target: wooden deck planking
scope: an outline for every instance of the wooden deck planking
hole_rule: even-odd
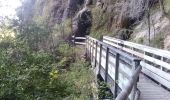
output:
[[[147,77],[143,74],[141,72],[139,79],[138,85],[138,89],[141,91],[140,100],[170,100],[170,91],[167,90],[162,87],[158,84],[157,84],[153,81]]]
[[[138,89],[140,90],[141,94],[139,100],[170,100],[170,91],[169,91],[165,89],[155,82],[153,81],[142,73],[141,72],[138,84]],[[94,62],[94,60],[93,60],[95,56],[96,55],[97,55],[96,60],[97,58],[97,62],[100,57],[102,61],[100,61],[100,62],[104,69],[103,69],[102,73],[100,73],[103,78],[103,79],[107,79],[106,76],[110,75],[109,71],[113,73],[114,75],[114,71],[113,70],[108,68],[109,72],[108,70],[107,75],[104,70],[105,70],[106,67],[104,66],[108,66],[109,68],[109,64],[106,65],[106,62],[111,63],[115,62],[116,61],[110,58],[108,58],[107,62],[105,59],[107,58],[106,54],[106,50],[103,50],[102,48],[101,57],[99,56],[99,52],[100,52],[97,48],[96,52],[97,50],[97,54],[94,53],[90,48],[90,52],[92,52],[92,56],[94,57],[91,58],[92,62]],[[159,69],[153,70],[152,68],[153,71],[151,72],[158,73],[156,74],[160,75],[160,72],[161,72],[161,76],[164,78],[166,77],[168,81],[169,79],[169,75],[163,73],[163,76],[161,71],[158,71],[156,71],[161,69]],[[164,83],[166,82],[162,81],[159,83],[163,84],[164,86],[169,86],[169,84],[168,84],[164,85]],[[152,76],[152,78],[159,82],[160,81],[157,80],[159,80],[157,76],[156,78],[154,75],[154,79]],[[105,49],[109,49],[107,48],[111,46],[106,45]],[[152,74],[146,74],[149,75],[151,77]],[[149,68],[151,68],[151,66],[147,66]],[[155,61],[151,61],[154,62],[155,64]],[[110,71],[110,70],[111,70],[113,71],[113,72]],[[125,71],[129,72],[128,70]],[[93,66],[94,63],[92,63]],[[110,78],[113,79],[113,78],[114,77]],[[92,45],[91,42],[90,44]],[[91,46],[94,47],[96,46]],[[168,67],[169,69],[169,64]],[[96,74],[98,71],[97,69],[97,71]],[[144,65],[146,66],[146,64]],[[161,63],[160,65],[162,65]],[[113,90],[112,92],[114,92]],[[121,98],[120,100],[122,100]],[[112,82],[111,83],[112,85]]]

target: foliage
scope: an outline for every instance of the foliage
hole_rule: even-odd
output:
[[[145,38],[141,37],[137,40],[137,43],[143,44],[144,43],[144,39]]]
[[[98,82],[99,84],[99,91],[98,96],[99,94],[99,99],[113,99],[113,95],[112,94],[109,90],[109,86],[110,88],[109,84],[105,84],[107,83],[100,81],[102,82]]]
[[[104,14],[103,10],[102,10],[98,8],[94,8],[92,9],[93,17],[93,21],[92,25],[93,23],[91,33],[90,35],[93,37],[98,38],[96,39],[101,39],[103,35],[107,35],[113,33],[111,32],[110,31],[111,26],[112,28],[112,24],[110,20],[110,19],[112,15],[110,13],[106,12]]]
[[[91,99],[91,87],[92,77],[91,72],[89,68],[89,64],[84,61],[75,61],[75,53],[74,48],[65,42],[59,40],[55,40],[60,44],[54,44],[54,36],[60,36],[60,30],[58,30],[60,25],[57,26],[57,28],[53,27],[50,27],[48,21],[45,19],[40,17],[28,19],[23,19],[22,16],[19,16],[19,20],[15,20],[14,25],[8,26],[4,24],[1,28],[3,29],[3,36],[1,36],[0,47],[0,100],[46,100],[79,99],[79,100],[86,99]],[[15,37],[12,37],[5,34],[15,32]],[[64,26],[68,27],[70,22],[66,22]],[[29,10],[28,12],[24,12],[24,14],[29,15]]]
[[[69,44],[65,43],[63,43],[59,45],[58,50],[60,54],[64,57],[72,57],[74,54],[74,50],[73,52],[74,48],[75,47],[71,47]]]
[[[0,76],[1,82],[0,87],[0,99],[3,100],[31,100],[35,99],[46,100],[60,100],[66,98],[78,99],[83,100],[80,98],[86,98],[86,99],[91,97],[91,88],[90,84],[92,80],[91,73],[88,66],[89,66],[86,62],[82,61],[78,61],[74,63],[71,59],[74,59],[72,55],[73,54],[72,47],[65,43],[61,44],[57,50],[60,55],[56,55],[60,57],[59,58],[59,59],[54,58],[54,56],[50,53],[49,53],[42,51],[30,51],[29,46],[22,41],[18,40],[11,40],[11,41],[4,39],[4,40],[0,42],[1,49],[0,56]],[[62,66],[64,67],[59,67]]]
[[[87,63],[84,61],[81,60],[76,62],[72,64],[71,65],[70,70],[66,75],[66,80],[69,80],[72,85],[72,88],[76,90],[73,91],[73,94],[70,98],[72,98],[73,96],[74,95],[75,95],[74,97],[73,100],[77,99],[82,100],[87,100],[91,98],[92,98],[92,87],[91,83],[93,82],[93,77],[92,73],[89,68],[90,68],[88,63]]]
[[[151,46],[162,49],[164,48],[164,44],[165,34],[164,33],[160,33],[156,35],[155,38],[154,37],[151,41]]]
[[[170,9],[170,1],[169,0],[165,0],[164,3],[166,12],[168,12]]]

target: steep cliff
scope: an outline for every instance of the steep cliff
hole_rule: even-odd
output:
[[[40,18],[44,19],[48,22],[48,26],[53,27],[57,25],[63,25],[63,30],[64,28],[67,32],[67,28],[70,28],[68,33],[70,38],[73,35],[80,36],[91,35],[97,38],[101,38],[104,35],[108,35],[112,36],[126,40],[130,39],[134,41],[140,42],[148,45],[152,44],[154,46],[154,42],[159,40],[166,41],[166,43],[169,43],[165,38],[168,34],[168,31],[162,31],[164,30],[168,30],[169,26],[169,20],[168,18],[170,10],[169,6],[170,4],[169,0],[118,0],[63,0],[29,0],[29,4],[32,4],[27,6],[33,8],[31,10],[27,11],[27,7],[25,9],[28,13],[25,17],[25,19],[30,19],[26,17],[30,17],[32,19],[40,19]],[[158,47],[165,48],[170,46],[164,42],[159,46],[155,46]],[[160,33],[165,33],[164,37],[159,37]],[[154,36],[155,35],[162,39],[156,40]],[[66,23],[67,25],[69,20],[69,25],[64,26]],[[162,27],[159,30],[158,27]],[[28,0],[27,3],[28,5]]]

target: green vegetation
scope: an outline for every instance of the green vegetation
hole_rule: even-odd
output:
[[[99,7],[100,8],[96,7],[92,9],[93,17],[93,23],[91,33],[90,35],[93,37],[98,38],[96,39],[100,39],[103,37],[101,36],[108,35],[112,34],[111,27],[112,29],[112,22],[111,20],[112,14],[107,12],[108,11],[105,11]]]
[[[98,84],[99,82],[99,91],[98,96],[99,94],[99,99],[101,99],[105,98],[106,100],[106,98],[110,100],[111,99],[113,99],[113,95],[112,94],[110,90],[109,92],[110,85],[105,83],[106,82],[100,82],[99,80]]]
[[[134,42],[136,42],[140,44],[144,44],[145,39],[142,37],[141,37]],[[132,41],[133,43],[133,40]]]
[[[165,34],[164,33],[160,33],[156,35],[155,38],[154,37],[151,41],[151,46],[162,49],[164,48],[164,44]]]
[[[87,99],[91,98],[92,93],[91,90],[92,89],[90,83],[93,81],[91,72],[89,69],[89,64],[84,61],[75,61],[71,60],[74,56],[73,57],[74,52],[72,50],[73,47],[71,47],[67,44],[61,44],[56,50],[57,54],[55,56],[50,53],[42,51],[30,51],[31,49],[24,42],[17,40],[7,40],[5,39],[1,41],[0,46],[1,46],[0,51],[1,49],[0,56],[0,77],[1,81],[0,98],[2,100],[32,100],[36,99],[45,100],[60,100],[66,98],[75,99]]]
[[[32,9],[21,9],[24,8],[28,8],[24,6],[30,6],[31,4],[26,3],[18,10],[18,14],[19,20],[3,20],[3,22],[0,26],[1,30],[0,31],[0,100],[87,100],[91,99],[93,94],[92,89],[93,75],[90,69],[92,67],[82,58],[81,60],[76,57],[78,50],[66,42],[65,41],[71,30],[70,25],[70,20],[66,20],[66,22],[62,24],[64,25],[58,24],[54,26],[50,26],[49,19],[37,16],[33,17],[29,15],[34,15]],[[65,26],[67,30],[62,30]],[[23,16],[27,16],[24,19]]]
[[[170,1],[169,0],[165,0],[164,5],[165,3],[165,10],[168,12],[170,9]]]
[[[165,0],[164,5],[165,3],[165,10],[167,14],[167,16],[170,20],[170,1],[169,0]]]

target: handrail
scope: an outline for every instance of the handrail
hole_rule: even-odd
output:
[[[170,73],[167,71],[170,71],[170,51],[163,50],[147,46],[146,46],[139,44],[122,40],[111,37],[105,36],[103,38],[103,42],[104,42],[111,45],[115,48],[119,48],[118,49],[128,53],[134,56],[141,58],[144,61],[141,61],[141,65],[143,68],[142,67],[142,72],[150,77],[161,84],[169,89],[170,89]]]
[[[78,37],[72,36],[72,38],[77,39],[86,40],[86,37]]]
[[[109,44],[103,42],[91,37],[87,36],[87,39],[90,39],[96,42],[98,42],[98,45],[102,44],[100,45],[105,45],[105,47],[109,47],[112,52],[118,53],[124,56],[124,57],[129,59],[133,61],[133,60],[138,59],[132,56],[133,55],[128,55],[128,54],[121,51],[117,49],[116,49]]]
[[[128,83],[127,85],[121,92],[117,97],[115,100],[127,100],[128,96],[132,90],[134,85],[137,84],[134,82],[136,82],[139,75],[141,71],[142,67],[140,65],[136,70],[132,75],[132,76],[129,81],[129,85]]]
[[[124,100],[129,98],[130,100],[134,100],[137,93],[137,79],[139,76],[141,70],[140,61],[139,59],[122,51],[117,49],[113,47],[109,44],[102,42],[94,38],[87,36],[86,43],[86,49],[87,54],[91,61],[92,65],[92,66],[97,67],[97,62],[98,64],[98,72],[96,73],[101,74],[101,75],[106,83],[109,81],[107,77],[111,77],[112,80],[114,80],[114,89],[112,92],[115,96],[116,100]],[[118,87],[121,88],[122,91],[120,92],[117,97]],[[102,70],[106,70],[104,72],[100,71]],[[123,78],[125,75],[126,79]],[[113,72],[113,70],[114,68],[115,72]],[[125,82],[127,82],[128,79],[128,84]],[[128,67],[131,66],[131,68]],[[121,75],[121,76],[118,75],[122,74]],[[124,86],[125,84],[127,85],[125,86]],[[123,99],[120,98],[125,98]],[[94,62],[94,66],[93,64]],[[124,85],[122,85],[123,83]],[[127,69],[129,70],[126,70]]]
[[[81,45],[86,45],[86,43],[84,42],[75,41],[78,40],[85,41],[86,39],[86,37],[78,37],[72,36],[73,39],[71,40],[74,44]]]
[[[104,40],[108,40],[113,42],[123,44],[129,46],[130,46],[137,49],[141,49],[147,52],[150,52],[156,55],[160,55],[167,58],[170,58],[170,52],[168,51],[155,48],[143,45],[131,42],[122,40],[121,39],[117,39],[112,37],[106,36],[103,37]]]

